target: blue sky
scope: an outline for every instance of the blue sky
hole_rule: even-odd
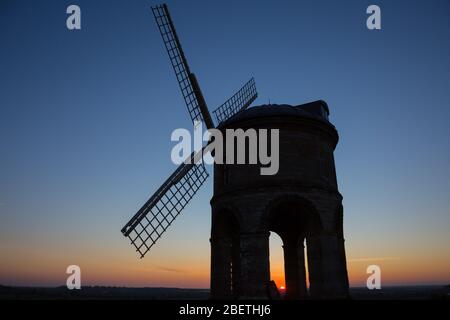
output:
[[[450,281],[450,257],[449,213],[450,113],[450,3],[446,1],[323,1],[167,1],[191,68],[196,74],[210,109],[216,108],[252,76],[256,79],[259,97],[254,104],[277,103],[299,104],[323,98],[330,106],[330,119],[338,129],[340,140],[335,153],[339,188],[344,197],[346,245],[349,259],[384,257],[399,259],[407,265],[413,257],[435,260],[441,282]],[[153,1],[0,1],[0,243],[0,283],[40,283],[32,271],[20,269],[30,277],[11,271],[16,264],[33,263],[44,250],[50,261],[70,262],[78,259],[90,261],[101,255],[100,265],[122,258],[132,264],[137,256],[119,230],[175,168],[170,159],[170,133],[177,128],[190,128],[190,121],[150,9]],[[154,255],[143,260],[152,267],[159,260],[167,268],[195,262],[208,270],[211,179],[162,240]],[[69,4],[79,4],[82,14],[82,30],[69,32],[66,27],[66,9]],[[369,31],[366,27],[366,7],[378,3],[382,13],[382,31]],[[57,283],[63,275],[45,283]],[[153,285],[152,279],[142,284]],[[430,268],[430,282],[434,279]]]

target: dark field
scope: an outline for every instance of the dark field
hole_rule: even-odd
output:
[[[16,287],[0,286],[0,300],[11,299],[98,299],[135,299],[158,300],[203,300],[209,298],[209,289],[192,289],[170,288],[138,288],[116,287],[102,287],[98,286],[90,287],[84,287],[80,290],[69,290],[64,286],[52,288],[28,287]],[[369,290],[366,288],[350,288],[351,298],[357,300],[429,300],[433,299],[444,300],[450,300],[450,286],[404,286],[400,287],[386,287],[379,290]]]

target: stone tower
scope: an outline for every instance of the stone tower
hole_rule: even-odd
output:
[[[268,105],[253,107],[234,116],[221,125],[218,129],[279,129],[279,172],[275,175],[260,175],[260,165],[216,164],[214,168],[214,194],[211,200],[212,212],[211,249],[211,298],[216,299],[236,298],[241,299],[268,298],[270,277],[269,248],[269,232],[276,232],[283,241],[286,290],[286,299],[321,298],[344,298],[348,296],[348,282],[343,232],[343,216],[342,197],[338,190],[333,153],[338,141],[338,134],[334,126],[328,121],[329,110],[326,102],[318,101],[299,106],[281,105]],[[309,292],[307,291],[305,263],[309,265]],[[305,243],[307,256],[304,249]]]

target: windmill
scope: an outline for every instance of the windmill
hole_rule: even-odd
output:
[[[157,190],[121,230],[122,234],[130,240],[142,259],[151,248],[180,214],[209,176],[203,162],[198,163],[203,153],[204,146],[202,150],[192,153],[169,177]],[[214,122],[211,116],[199,85],[195,76],[191,71],[188,64],[166,4],[152,6],[152,11],[162,38],[191,119],[193,123],[203,121],[208,129],[214,128]],[[242,88],[213,112],[218,125],[237,113],[248,108],[257,96],[255,82],[252,77]]]

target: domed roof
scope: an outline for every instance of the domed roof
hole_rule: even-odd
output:
[[[251,107],[241,112],[239,112],[221,124],[220,127],[227,126],[233,123],[256,118],[277,117],[281,116],[294,117],[299,117],[308,118],[320,121],[332,126],[328,119],[329,111],[327,104],[321,100],[295,106],[284,104],[277,104],[263,105]]]

